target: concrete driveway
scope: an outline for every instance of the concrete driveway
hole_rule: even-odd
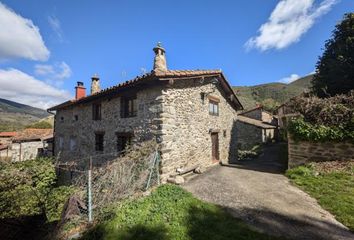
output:
[[[290,239],[331,239],[335,240],[344,239],[354,239],[354,234],[350,232],[347,228],[340,223],[328,212],[320,207],[316,201],[307,194],[291,184],[286,177],[282,174],[285,166],[281,164],[279,150],[279,145],[273,145],[266,149],[264,153],[258,159],[231,166],[218,166],[192,179],[183,185],[185,189],[191,192],[200,199],[220,205],[236,217],[241,219],[248,223],[258,230],[276,236],[283,236]]]

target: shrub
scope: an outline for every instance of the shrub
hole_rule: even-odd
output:
[[[44,121],[40,121],[35,123],[34,123],[30,125],[26,126],[26,128],[30,128],[43,129],[50,129],[54,127],[48,122]]]
[[[296,140],[313,141],[317,142],[334,141],[340,141],[347,140],[354,141],[354,129],[351,127],[346,127],[340,124],[337,126],[328,126],[316,124],[312,124],[306,121],[302,118],[297,118],[290,121],[288,126],[288,130],[292,137]]]
[[[345,126],[354,126],[354,91],[352,91],[348,94],[337,95],[330,98],[323,99],[313,96],[302,96],[296,97],[290,100],[287,104],[287,108],[291,110],[292,113],[300,113],[303,117],[306,122],[313,124],[317,124],[329,126],[338,126],[338,124]]]
[[[69,187],[56,187],[56,177],[54,165],[50,158],[40,158],[39,159],[13,163],[0,163],[0,218],[13,218],[43,214],[47,217],[48,221],[53,221],[58,220],[63,206],[64,202],[73,189]]]

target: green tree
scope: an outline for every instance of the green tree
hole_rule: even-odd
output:
[[[326,41],[324,53],[319,59],[316,66],[316,73],[314,76],[312,89],[313,93],[320,97],[329,97],[338,94],[347,93],[354,88],[354,13],[348,13],[344,15],[344,19],[338,24],[336,26],[332,34],[332,38]]]

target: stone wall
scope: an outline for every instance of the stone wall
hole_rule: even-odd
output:
[[[29,142],[13,142],[11,146],[12,156],[12,162],[22,161],[34,159],[38,156],[38,149],[43,149],[44,146],[42,141],[33,141]]]
[[[242,114],[243,116],[258,120],[262,121],[262,109],[260,108],[255,109],[253,110]]]
[[[354,160],[354,144],[349,142],[323,142],[314,143],[316,142],[299,141],[295,141],[290,137],[288,137],[288,167],[291,168],[304,164],[311,162],[318,162],[340,160]]]
[[[212,161],[212,150],[211,131],[218,132],[219,144],[219,156],[222,163],[232,162],[236,157],[236,128],[235,124],[237,117],[236,112],[226,100],[219,89],[217,88],[206,79],[201,83],[200,79],[186,80],[174,81],[162,91],[161,101],[163,107],[160,119],[156,119],[161,122],[159,133],[159,141],[161,142],[162,162],[162,179],[165,179],[170,173],[175,173],[177,168],[184,169],[199,164],[200,166],[207,167],[218,163]],[[206,96],[203,102],[201,96],[201,92],[210,93],[209,96],[220,99],[219,106],[219,116],[214,116],[209,114],[209,100]]]
[[[263,129],[250,124],[244,123],[240,121],[237,121],[236,127],[237,135],[237,148],[240,150],[248,149],[252,147],[257,144],[261,144],[263,141]]]
[[[92,120],[92,102],[80,105],[76,105],[68,109],[58,110],[55,119],[55,157],[60,153],[60,158],[62,162],[69,161],[74,161],[78,163],[87,164],[89,156],[93,156],[93,165],[99,165],[105,161],[117,157],[117,132],[126,132],[133,133],[135,142],[143,141],[150,139],[154,136],[152,131],[157,129],[153,123],[153,119],[159,116],[161,109],[160,103],[157,99],[161,94],[161,87],[157,86],[152,88],[148,88],[137,92],[137,117],[121,118],[120,112],[121,108],[121,100],[119,96],[114,98],[101,100],[101,120]],[[104,152],[96,152],[95,147],[95,132],[100,132],[104,133]],[[70,138],[75,139],[77,148],[70,151]],[[61,150],[59,146],[59,138],[63,138],[63,146]],[[77,120],[74,119],[76,114]]]

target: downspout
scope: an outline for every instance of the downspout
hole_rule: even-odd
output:
[[[20,152],[19,157],[19,161],[21,161],[21,160],[22,156],[21,158],[22,152],[22,148],[21,141],[20,141],[19,154]]]

